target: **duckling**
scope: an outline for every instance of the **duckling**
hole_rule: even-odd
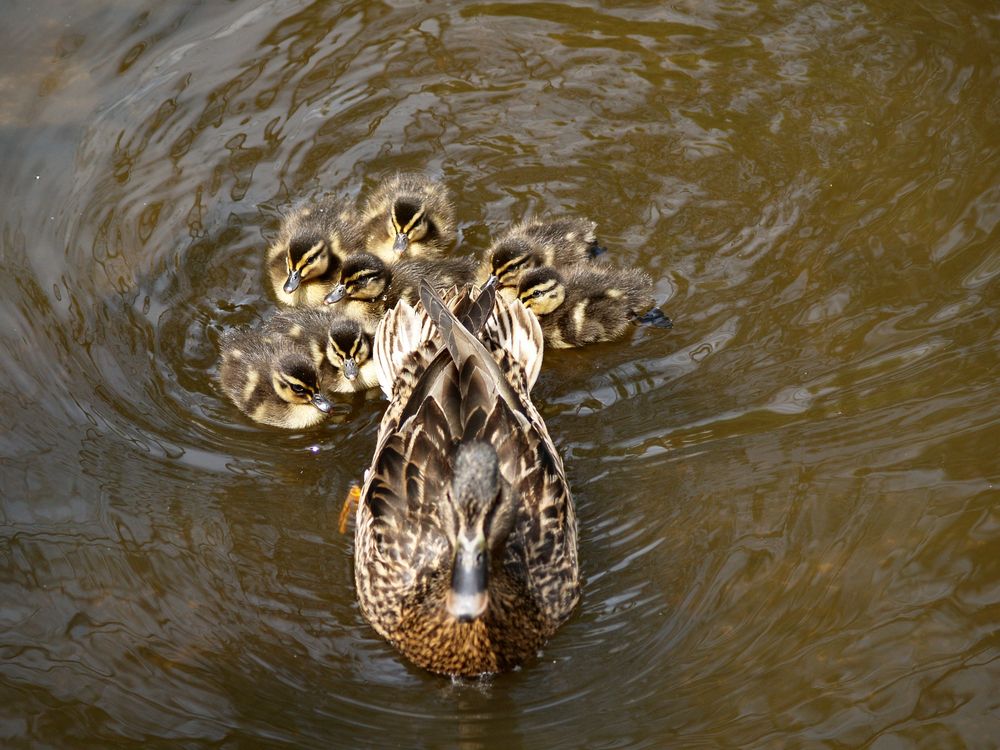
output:
[[[342,381],[337,389],[342,392],[367,390],[379,386],[375,362],[372,356],[372,332],[365,331],[360,321],[342,316],[329,327],[326,350],[327,361],[342,373]]]
[[[323,298],[338,281],[340,268],[346,255],[363,245],[360,230],[348,211],[336,200],[327,199],[314,205],[307,205],[297,208],[284,219],[278,237],[267,253],[267,275],[278,302],[291,306],[320,306]]]
[[[487,251],[485,267],[487,272],[499,279],[500,293],[510,300],[515,297],[518,284],[524,272],[542,266],[550,266],[560,269],[593,259],[606,251],[596,242],[596,223],[584,217],[568,217],[545,222],[537,219],[524,221],[514,225],[500,236]]]
[[[555,348],[567,348],[616,339],[624,335],[630,322],[639,322],[671,328],[671,321],[657,308],[652,309],[654,302],[651,296],[652,282],[647,274],[636,269],[617,269],[608,267],[574,268],[560,272],[550,267],[541,267],[525,273],[518,286],[518,299],[537,315],[542,326],[546,344]],[[641,316],[639,310],[650,310]]]
[[[308,351],[318,372],[321,391],[326,394],[362,391],[377,386],[377,376],[371,354],[373,328],[366,330],[358,320],[345,317],[341,311],[334,309],[299,308],[282,311],[273,316],[262,328],[266,334],[285,337],[297,343],[300,348]]]
[[[439,257],[453,246],[456,240],[455,211],[446,186],[423,174],[399,173],[384,179],[368,198],[362,211],[362,219],[366,249],[386,262],[392,262],[402,257]]]
[[[414,304],[419,296],[420,279],[427,279],[435,289],[443,289],[453,286],[462,287],[472,282],[476,274],[476,261],[472,258],[432,259],[408,259],[389,265],[372,253],[362,252],[353,254],[345,259],[340,282],[325,298],[326,304],[337,304],[346,316],[358,319],[373,328],[385,313],[402,298]]]
[[[237,329],[226,332],[221,341],[222,359],[218,379],[223,391],[237,407],[252,419],[261,423],[289,429],[302,429],[314,426],[325,419],[332,410],[332,404],[321,391],[317,369],[310,355],[292,340],[249,329]]]

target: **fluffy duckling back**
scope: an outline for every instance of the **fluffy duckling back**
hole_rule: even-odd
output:
[[[393,262],[401,258],[438,257],[448,251],[455,243],[456,235],[454,207],[446,187],[426,175],[413,173],[399,173],[384,179],[375,189],[364,204],[362,216],[366,249],[386,262]]]
[[[518,286],[518,299],[537,315],[542,326],[546,344],[555,348],[568,348],[617,339],[624,335],[630,323],[645,322],[669,328],[669,319],[655,308],[644,315],[640,313],[653,307],[652,282],[647,274],[636,269],[618,269],[607,267],[573,268],[562,272],[550,267],[541,267],[525,273]]]
[[[335,304],[347,316],[356,319],[373,328],[385,313],[402,299],[412,304],[419,298],[419,283],[424,278],[435,288],[442,289],[454,286],[462,287],[473,282],[476,272],[476,261],[470,258],[432,259],[410,259],[388,264],[372,253],[354,253],[345,260],[340,282],[324,300],[329,304]]]
[[[551,221],[529,220],[514,225],[499,237],[487,251],[486,271],[498,279],[501,292],[508,300],[514,297],[521,278],[527,271],[543,266],[550,266],[560,270],[591,260],[605,251],[596,243],[596,223],[584,217],[566,217]]]
[[[259,331],[239,329],[227,332],[221,341],[222,359],[218,378],[223,391],[237,407],[252,419],[261,423],[289,429],[303,429],[316,425],[327,417],[333,406],[321,391],[319,373],[310,355],[291,340],[278,336],[269,336]]]
[[[323,298],[338,281],[342,263],[347,254],[361,246],[362,238],[359,229],[349,213],[337,200],[326,200],[317,204],[298,207],[283,220],[278,237],[267,253],[267,276],[276,298],[282,304],[293,306],[320,306]]]
[[[282,311],[273,316],[263,327],[265,334],[285,337],[293,341],[302,349],[308,351],[319,374],[320,388],[323,394],[352,392],[366,390],[377,385],[374,362],[371,358],[372,330],[365,330],[360,321],[346,317],[340,311],[333,309],[298,308]]]

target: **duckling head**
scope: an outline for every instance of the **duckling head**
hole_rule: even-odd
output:
[[[525,306],[537,315],[545,315],[554,311],[565,301],[566,289],[563,277],[552,267],[540,267],[524,274],[518,286],[518,297]]]
[[[393,203],[389,213],[388,232],[390,237],[394,237],[393,251],[402,256],[412,244],[420,242],[432,232],[433,226],[427,214],[427,207],[423,201],[415,197],[398,197]]]
[[[339,259],[327,239],[318,235],[295,236],[289,243],[286,258],[286,264],[288,275],[283,287],[285,293],[290,294],[296,291],[301,283],[326,274],[330,269],[332,265],[338,263]]]
[[[374,300],[383,295],[391,282],[391,272],[382,260],[368,252],[357,252],[349,256],[345,260],[341,273],[341,281],[324,299],[325,304],[332,304],[346,298],[356,300],[369,301]]]
[[[358,321],[348,318],[343,318],[333,323],[329,331],[326,352],[327,358],[334,367],[340,369],[346,379],[353,382],[358,376],[361,367],[370,359],[372,342],[370,336],[365,332]]]
[[[315,365],[308,357],[300,353],[290,353],[281,358],[271,372],[272,387],[279,398],[289,404],[296,405],[310,404],[326,415],[332,410],[332,403],[319,392],[318,375]]]
[[[490,562],[491,553],[502,549],[514,523],[514,506],[512,494],[499,469],[497,451],[488,443],[475,441],[459,444],[453,459],[453,473],[450,495],[442,506],[452,523],[445,523],[451,539],[454,556],[450,587],[446,596],[446,606],[450,615],[462,622],[470,622],[482,616],[489,606]]]
[[[511,287],[516,287],[521,276],[526,271],[539,266],[539,258],[528,242],[523,239],[515,237],[505,240],[494,247],[490,252],[489,261],[491,274],[497,278],[502,288]]]

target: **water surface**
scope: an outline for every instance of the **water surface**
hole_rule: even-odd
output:
[[[993,747],[1000,736],[1000,459],[1000,313],[997,308],[1000,261],[1000,16],[989,2],[917,2],[340,3],[53,0],[5,7],[0,78],[0,743],[13,747],[874,747]],[[457,196],[463,250],[479,253],[508,221],[533,213],[583,213],[596,219],[614,261],[648,270],[675,330],[640,329],[626,342],[549,355],[534,395],[565,460],[579,510],[584,596],[577,614],[524,670],[485,681],[453,683],[412,667],[367,627],[354,600],[350,538],[336,531],[341,498],[371,453],[381,404],[359,398],[343,404],[343,422],[300,434],[250,424],[213,386],[219,331],[258,320],[273,308],[261,282],[263,247],[294,200],[325,194],[355,196],[391,169],[424,169],[443,178]]]

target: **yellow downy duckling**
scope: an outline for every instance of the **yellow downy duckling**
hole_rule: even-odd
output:
[[[302,206],[296,209],[283,220],[277,239],[267,252],[267,275],[275,296],[279,303],[291,306],[321,306],[323,299],[338,281],[342,262],[349,253],[361,247],[362,236],[349,211],[345,210],[339,201],[327,199],[316,204]]]
[[[296,342],[299,347],[309,352],[319,374],[320,389],[325,394],[354,392],[367,390],[377,385],[374,362],[371,358],[372,330],[365,330],[360,321],[346,316],[339,310],[327,308],[296,308],[282,311],[273,316],[264,326],[263,331],[269,335],[285,337]]]
[[[513,226],[497,238],[487,251],[485,267],[486,272],[498,279],[500,292],[506,299],[513,299],[516,295],[518,285],[524,273],[538,267],[549,266],[562,270],[592,260],[605,252],[596,239],[596,223],[584,217],[567,217],[545,222],[537,219],[524,221]]]
[[[518,286],[518,299],[537,315],[544,333],[546,344],[555,348],[568,348],[617,339],[623,336],[631,323],[643,323],[668,328],[673,324],[654,304],[651,294],[653,285],[649,275],[636,269],[617,269],[609,267],[579,267],[560,272],[550,267],[541,267],[525,273]]]
[[[368,198],[362,211],[362,222],[366,249],[388,263],[404,258],[438,257],[447,252],[456,241],[455,210],[447,189],[443,184],[425,175],[412,173],[400,173],[391,176],[381,182]]]
[[[472,258],[432,259],[408,259],[389,265],[372,253],[354,253],[345,260],[340,282],[324,300],[329,304],[336,305],[346,315],[362,321],[371,328],[402,298],[414,304],[418,298],[420,281],[425,278],[434,288],[443,289],[453,286],[463,287],[473,282],[476,272],[476,261]]]
[[[310,355],[292,340],[277,336],[269,336],[254,330],[239,329],[226,332],[221,341],[222,358],[218,379],[223,391],[240,410],[257,422],[287,429],[304,429],[315,425],[326,419],[332,408],[332,404],[321,391],[319,373]]]
[[[372,335],[364,329],[360,321],[345,316],[329,327],[326,351],[327,361],[342,373],[341,392],[366,390],[379,386],[375,362],[372,356]]]

